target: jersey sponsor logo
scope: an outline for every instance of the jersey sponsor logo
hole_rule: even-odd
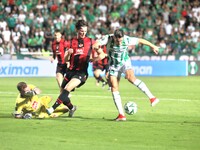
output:
[[[36,110],[38,105],[38,102],[37,101],[33,101],[32,106],[33,109]]]
[[[75,55],[79,55],[84,54],[83,52],[83,48],[77,48]]]

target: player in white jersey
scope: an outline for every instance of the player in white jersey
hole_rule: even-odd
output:
[[[144,82],[139,79],[135,78],[134,72],[132,68],[131,61],[128,54],[128,50],[129,46],[137,45],[138,44],[142,44],[150,46],[153,50],[156,55],[159,51],[159,47],[146,40],[141,38],[131,37],[124,35],[123,31],[119,29],[118,29],[116,30],[115,30],[114,34],[105,35],[102,39],[98,40],[93,47],[93,48],[97,50],[98,53],[100,53],[99,57],[94,61],[101,59],[108,55],[109,59],[109,77],[111,84],[111,89],[114,102],[119,113],[118,118],[117,116],[116,121],[125,121],[126,119],[123,108],[119,91],[119,83],[121,75],[123,72],[125,74],[125,78],[132,84],[134,85],[147,95],[146,96],[150,99],[151,106],[155,106],[159,101],[150,91]],[[99,48],[102,44],[107,46],[107,54],[103,53],[103,51]]]

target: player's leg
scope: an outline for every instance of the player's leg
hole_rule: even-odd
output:
[[[58,85],[60,89],[63,79],[63,75],[62,74],[58,72],[57,74],[56,72],[56,80],[58,84]]]
[[[117,116],[116,121],[125,121],[126,119],[123,108],[121,98],[119,91],[119,80],[117,76],[117,72],[113,73],[113,75],[109,75],[109,79],[110,81],[112,94],[115,105],[119,113],[118,118]]]
[[[59,96],[56,101],[53,105],[53,106],[48,109],[47,108],[47,112],[49,115],[53,113],[56,108],[61,104],[62,104],[62,103],[68,107],[71,113],[69,113],[69,117],[72,117],[73,113],[76,109],[76,106],[73,106],[70,100],[69,96],[70,92],[74,89],[79,85],[80,85],[81,81],[78,77],[76,78],[72,78],[71,80],[71,76],[73,75],[69,75],[68,78],[66,75],[65,80],[67,80],[67,85],[64,84],[64,81],[62,87],[66,87],[64,89]]]
[[[94,69],[93,73],[94,75],[95,80],[96,78],[96,86],[100,86],[99,85],[100,80],[98,80],[98,74],[97,69]]]
[[[102,87],[106,85],[106,83],[102,76],[101,77],[102,70],[100,69],[95,69],[94,72],[94,76],[98,82],[99,81],[102,82]]]
[[[46,111],[46,110],[49,106],[47,105],[52,101],[52,97],[48,96],[43,96],[39,98],[38,103],[38,107],[37,111],[36,111],[38,115],[37,114],[37,118],[49,118],[49,116]]]
[[[43,105],[42,105],[39,113],[38,114],[37,118],[43,119],[44,118],[50,118],[50,116],[46,111],[46,107]]]
[[[127,69],[125,75],[126,73],[126,78],[129,82],[133,84],[144,93],[145,93],[146,96],[150,99],[151,105],[151,106],[155,106],[159,101],[160,100],[156,98],[151,92],[144,82],[139,79],[136,78],[134,74],[134,71],[131,69]]]
[[[83,84],[84,85],[88,77],[87,71],[85,72],[79,72],[75,73],[75,74],[70,82],[71,84],[68,83],[65,89],[69,91],[70,91],[76,88],[80,88]],[[68,107],[69,109],[69,117],[73,117],[73,115],[77,108],[76,106],[71,104],[71,101],[70,103],[72,106],[72,108]],[[67,107],[69,105],[66,105],[63,101],[63,105],[64,103]]]
[[[105,76],[107,83],[109,87],[108,88],[109,91],[111,91],[111,85],[109,77],[109,65],[105,65],[105,69],[104,67],[105,71]]]
[[[67,64],[57,64],[56,73],[56,80],[61,91],[61,86],[64,78],[64,74],[66,73],[67,68]]]

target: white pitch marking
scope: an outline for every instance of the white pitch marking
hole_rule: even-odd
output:
[[[99,98],[104,98],[108,99],[113,97],[111,95],[109,96],[104,96],[90,95],[92,94],[88,95],[77,95],[72,93],[72,98],[75,97],[84,97]],[[194,100],[189,99],[185,99],[171,98],[158,98],[162,101],[192,101],[196,100],[200,101],[197,99],[192,99]],[[0,94],[4,96],[16,95],[19,93],[15,92],[4,92],[0,91]],[[148,100],[148,98],[144,97],[137,98],[133,97],[133,99],[138,100]],[[47,94],[49,93],[45,94],[44,93],[39,95],[49,95],[54,96],[54,95],[58,96],[60,95],[55,93],[51,94]],[[124,97],[123,95],[123,99],[127,99],[132,97]]]

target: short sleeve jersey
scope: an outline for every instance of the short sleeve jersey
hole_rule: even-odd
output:
[[[110,35],[105,35],[102,39],[98,40],[101,46],[102,45],[106,45],[108,57],[109,57],[109,65],[114,67],[118,67],[123,65],[129,58],[128,51],[128,47],[133,45],[137,45],[138,43],[138,38],[134,37],[131,37],[124,35],[124,37],[121,45],[116,45],[114,42],[114,35],[112,34],[108,34]]]
[[[65,61],[65,57],[64,57],[66,49],[65,51],[65,40],[63,39],[62,38],[60,42],[57,42],[55,39],[52,44],[52,49],[54,58],[54,60],[57,56],[58,64],[66,64]]]
[[[66,45],[67,45],[67,49],[72,48],[73,50],[73,52],[70,58],[70,64],[69,68],[70,70],[83,71],[87,72],[88,65],[89,63],[90,55],[92,52],[92,45],[94,42],[94,40],[88,37],[86,37],[82,39],[73,38],[72,40],[68,41]]]

